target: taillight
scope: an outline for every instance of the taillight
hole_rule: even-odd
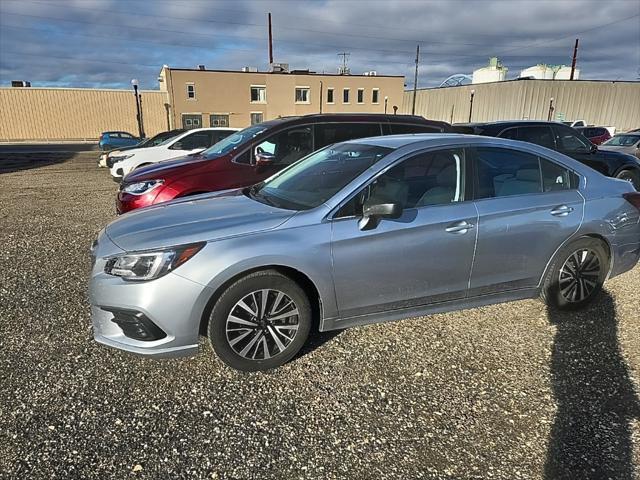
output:
[[[640,211],[640,192],[633,192],[631,193],[627,193],[623,194],[623,197],[636,208]]]

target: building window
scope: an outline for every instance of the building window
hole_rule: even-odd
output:
[[[254,103],[266,103],[266,86],[251,86],[251,102]]]
[[[327,91],[327,103],[332,104],[334,103],[334,89],[332,88],[328,88]]]
[[[261,112],[252,112],[251,115],[251,125],[253,125],[264,122],[263,121],[263,113]]]
[[[344,90],[343,88],[343,103],[348,104],[349,102],[349,98],[350,90],[349,88],[345,88]]]
[[[227,114],[214,114],[210,115],[210,126],[213,127],[228,127],[229,125],[229,115]]]
[[[310,88],[308,87],[296,87],[295,90],[295,102],[298,103],[303,103],[307,104],[310,103]]]
[[[372,103],[374,104],[378,104],[379,102],[379,88],[378,90],[377,88],[372,90]]]
[[[187,98],[188,99],[195,99],[195,84],[191,83],[187,83],[189,84],[186,84]]]
[[[364,103],[364,90],[363,88],[359,88],[357,92],[357,103],[361,104]]]

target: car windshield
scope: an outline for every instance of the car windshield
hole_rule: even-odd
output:
[[[155,146],[163,144],[168,141],[172,139],[183,132],[164,132],[144,141],[144,144],[150,146]]]
[[[305,210],[317,207],[329,199],[350,182],[393,150],[392,148],[347,142],[330,146],[309,155],[300,160],[266,181],[245,191],[246,195],[258,201],[281,208],[292,210]]]
[[[214,158],[229,152],[253,138],[267,129],[267,126],[263,125],[254,125],[237,132],[221,140],[202,152],[203,156],[208,159]]]
[[[631,146],[640,141],[640,135],[616,135],[602,145],[615,146]]]

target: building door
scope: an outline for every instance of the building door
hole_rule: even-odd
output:
[[[210,117],[210,127],[228,127],[229,125],[229,115],[227,114],[211,114]]]
[[[183,114],[182,117],[183,128],[185,129],[202,128],[202,115],[190,114]]]

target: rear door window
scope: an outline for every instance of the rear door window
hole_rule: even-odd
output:
[[[377,136],[382,135],[381,127],[379,123],[326,123],[315,125],[315,150],[331,144],[353,139]]]
[[[575,189],[578,185],[578,176],[564,167],[548,160],[540,158],[540,163],[544,192]]]
[[[556,147],[551,129],[546,126],[524,126],[517,128],[518,132],[518,140],[536,144],[551,149],[555,149]]]
[[[542,192],[542,181],[538,156],[510,149],[494,147],[481,147],[471,150],[475,153],[474,157],[476,174],[475,199],[504,197]]]

